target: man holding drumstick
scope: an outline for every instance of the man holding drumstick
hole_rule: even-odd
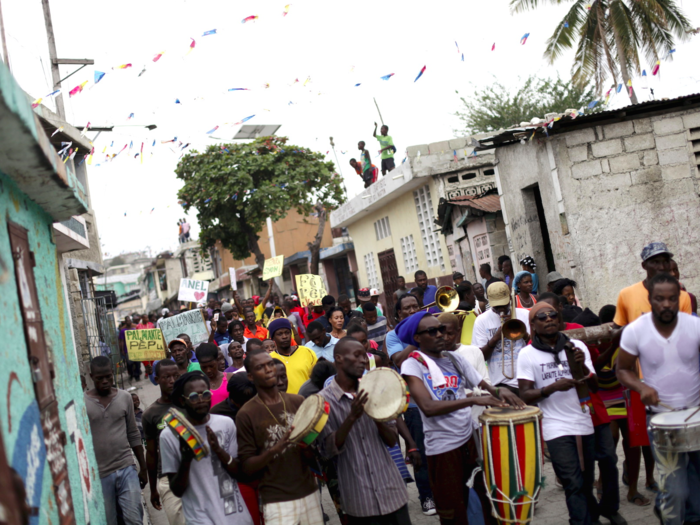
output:
[[[651,312],[642,315],[625,328],[622,335],[616,373],[621,384],[639,393],[642,401],[652,414],[700,406],[700,376],[698,372],[698,362],[700,354],[700,319],[679,311],[681,303],[681,290],[678,281],[668,273],[658,273],[648,281],[647,286]],[[669,525],[696,522],[700,519],[700,451],[684,453],[670,452],[663,453],[657,450],[651,434],[649,438],[660,476],[659,484],[661,491],[657,494],[654,511],[662,524]],[[644,383],[638,378],[635,368],[637,357],[644,375]],[[652,418],[648,414],[647,423]]]
[[[368,357],[363,345],[350,336],[341,339],[334,348],[334,358],[337,374],[329,385],[320,393],[330,405],[329,419],[318,440],[323,456],[336,459],[342,508],[348,516],[349,525],[360,525],[377,522],[387,525],[411,525],[407,503],[408,495],[404,482],[387,449],[394,446],[398,439],[395,421],[384,423],[374,421],[363,411],[369,395],[365,392],[357,396],[359,384],[368,363]]]
[[[396,328],[396,333],[403,344],[414,344],[420,350],[411,353],[401,366],[401,372],[420,411],[425,433],[425,445],[430,482],[438,514],[442,525],[468,525],[467,504],[469,500],[469,489],[467,485],[473,470],[477,465],[477,446],[472,436],[473,424],[471,414],[471,406],[524,407],[524,403],[514,394],[505,388],[497,389],[485,382],[482,377],[464,357],[453,352],[443,358],[445,325],[436,318],[424,311],[420,311],[403,320]],[[474,487],[480,497],[484,519],[488,524],[493,522],[482,476],[475,476]],[[474,389],[475,385],[491,394],[483,397],[467,397],[465,388]]]

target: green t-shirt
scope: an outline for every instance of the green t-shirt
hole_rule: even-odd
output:
[[[376,135],[376,138],[379,142],[382,149],[390,146],[394,146],[393,140],[391,136]],[[394,157],[394,153],[392,149],[389,149],[382,151],[381,156],[382,159],[388,159]]]
[[[362,154],[362,165],[363,173],[370,169],[372,167],[371,160],[369,154],[369,152],[365,150]]]
[[[201,368],[198,362],[190,362],[188,365],[187,372],[197,371],[201,371]]]

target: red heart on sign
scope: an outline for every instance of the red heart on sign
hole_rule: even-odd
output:
[[[205,297],[205,292],[194,292],[194,296],[196,301],[199,301]]]

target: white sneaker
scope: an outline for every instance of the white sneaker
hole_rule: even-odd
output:
[[[423,514],[427,516],[431,516],[436,514],[435,504],[432,498],[427,498],[422,501],[421,505]]]

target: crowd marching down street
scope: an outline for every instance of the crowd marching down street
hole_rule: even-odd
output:
[[[620,513],[620,478],[628,487],[627,500],[638,507],[652,504],[646,494],[655,493],[653,513],[663,524],[700,523],[700,452],[692,451],[692,429],[684,430],[684,422],[700,420],[700,327],[695,296],[685,291],[671,252],[663,242],[652,242],[640,251],[646,279],[619,291],[617,304],[604,306],[597,314],[580,306],[575,282],[553,271],[538,283],[532,256],[519,261],[522,271],[514,273],[511,259],[500,257],[497,270],[481,265],[482,282],[472,283],[455,273],[453,287],[436,288],[420,270],[414,274],[415,287],[409,290],[403,277],[394,295],[396,319],[387,318],[377,290],[360,289],[357,310],[346,296],[325,296],[317,307],[301,308],[296,292],[279,297],[269,287],[266,296],[197,305],[210,326],[209,340],[195,347],[185,333],[167,342],[167,358],[145,364],[145,372],[160,389],[160,397],[142,412],[138,397],[113,387],[110,358],[95,356],[90,365],[94,386],[85,396],[109,523],[142,524],[141,490],[147,487],[152,507],[165,513],[170,524],[321,525],[329,519],[321,505],[321,492],[329,491],[341,524],[409,525],[407,481],[415,479],[423,514],[437,516],[443,525],[534,522],[544,461],[552,463],[572,524],[627,523]],[[164,308],[159,316],[126,317],[119,329],[122,352],[126,354],[125,331],[157,327],[171,313]],[[129,362],[131,378],[139,379],[142,363]],[[621,435],[625,460],[619,465],[615,450]],[[645,464],[644,485],[639,484],[642,456]]]

